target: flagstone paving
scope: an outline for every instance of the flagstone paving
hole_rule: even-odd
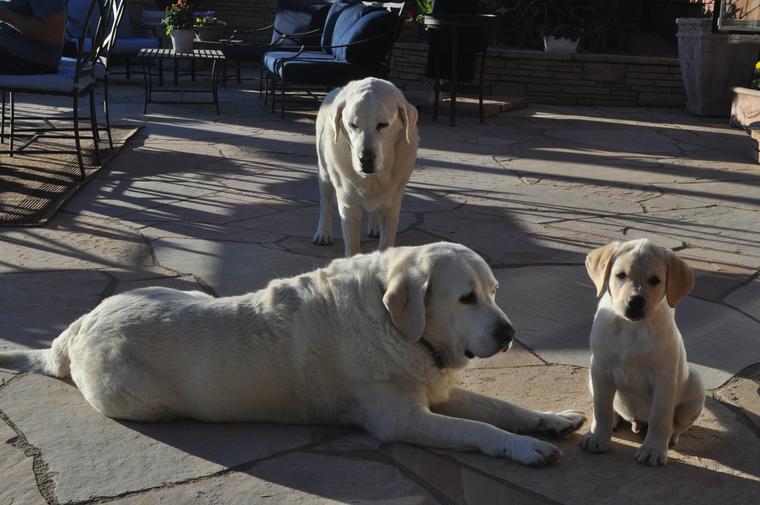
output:
[[[690,359],[701,372],[709,389],[705,410],[662,469],[643,468],[632,458],[641,438],[620,428],[607,455],[590,455],[578,449],[581,432],[557,443],[565,454],[559,464],[538,470],[474,453],[460,453],[402,444],[382,444],[358,429],[257,424],[214,425],[188,421],[154,424],[117,421],[101,416],[85,402],[73,384],[53,378],[0,372],[0,504],[232,504],[271,503],[616,504],[661,503],[750,505],[760,503],[760,169],[746,157],[744,133],[725,126],[726,121],[695,118],[679,110],[596,107],[532,106],[489,118],[485,126],[465,117],[455,129],[422,117],[419,159],[404,201],[398,245],[413,245],[448,239],[468,245],[487,258],[501,284],[497,299],[518,328],[518,341],[511,352],[475,362],[463,373],[463,387],[541,410],[579,409],[591,415],[591,400],[587,389],[588,335],[597,300],[582,263],[588,250],[610,241],[646,237],[678,251],[694,268],[698,286],[676,312]],[[114,85],[112,113],[117,122],[145,126],[137,137],[42,228],[0,228],[0,349],[46,347],[69,322],[115,293],[152,284],[228,296],[263,287],[270,278],[311,270],[342,254],[341,238],[324,248],[310,241],[319,214],[312,114],[292,113],[284,121],[266,112],[255,94],[231,87],[222,91],[221,116],[202,106],[155,106],[147,116],[141,115],[142,90],[136,86]],[[377,241],[366,239],[362,249],[372,251]]]

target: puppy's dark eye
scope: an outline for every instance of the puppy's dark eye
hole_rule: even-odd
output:
[[[660,280],[657,276],[652,276],[647,281],[650,286],[654,286],[658,285],[661,281]]]
[[[381,130],[385,128],[390,124],[388,123],[382,123],[382,122],[377,124],[377,130]]]
[[[358,126],[354,123],[349,123],[349,125],[348,126],[353,129],[356,129],[357,127]]]
[[[474,304],[478,301],[477,300],[476,294],[472,291],[460,297],[459,301],[464,304]]]
[[[625,272],[621,272],[617,274],[616,273],[616,278],[620,280],[624,280],[628,277],[627,276]]]

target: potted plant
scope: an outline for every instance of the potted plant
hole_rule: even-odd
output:
[[[544,43],[545,52],[553,54],[575,54],[582,32],[583,20],[580,14],[581,6],[577,0],[542,0],[536,2],[541,20],[539,27]]]
[[[195,18],[192,8],[186,0],[178,0],[166,8],[165,16],[161,22],[166,28],[166,34],[171,37],[174,51],[184,53],[192,52],[193,48]]]
[[[198,40],[203,41],[218,41],[228,33],[227,24],[218,18],[213,10],[208,10],[204,12],[195,12],[195,24]]]

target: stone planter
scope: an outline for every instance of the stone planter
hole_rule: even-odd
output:
[[[711,20],[704,18],[677,18],[678,30],[677,34],[680,66],[687,98],[686,109],[693,114],[703,116],[728,116],[731,109],[732,87],[746,85],[752,76],[760,45],[760,35],[743,35],[713,34],[711,30]]]
[[[193,51],[193,43],[195,36],[195,32],[192,30],[185,30],[173,29],[171,36],[172,44],[175,52],[182,53],[189,53]]]
[[[197,29],[197,36],[198,40],[203,41],[209,41],[216,42],[225,37],[230,35],[230,29],[225,25],[218,25],[214,26],[202,26]]]
[[[547,36],[543,38],[544,44],[545,52],[549,54],[573,54],[577,52],[578,40],[560,37]]]
[[[751,124],[757,123],[756,127],[760,127],[760,91],[742,87],[735,87],[732,89],[733,97],[731,108],[731,117],[730,122],[732,126],[743,128],[747,129]]]

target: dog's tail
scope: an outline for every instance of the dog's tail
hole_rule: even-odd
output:
[[[49,349],[35,350],[20,350],[0,352],[0,367],[21,372],[37,373],[60,378],[67,377],[70,373],[69,342],[72,336],[77,334],[81,326],[82,317],[73,323],[56,338]]]

